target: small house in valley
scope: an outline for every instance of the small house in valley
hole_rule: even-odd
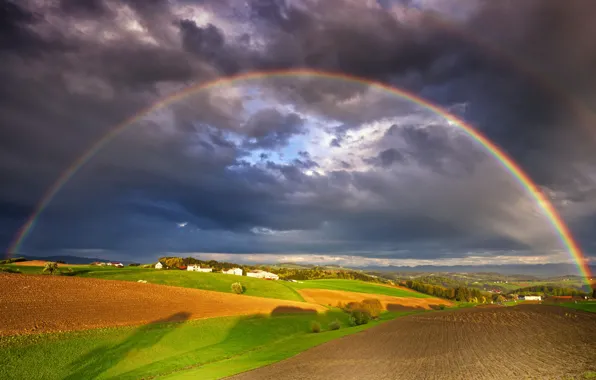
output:
[[[526,295],[528,296],[520,296],[519,295],[518,300],[533,301],[541,301],[542,299],[542,297],[540,296],[530,296]]]
[[[160,262],[159,262],[155,265],[155,269],[163,269],[163,264]]]
[[[200,265],[188,265],[187,267],[187,271],[206,272],[211,272],[214,270],[211,268],[201,268]]]
[[[279,280],[279,276],[275,274],[266,271],[260,270],[254,270],[249,272],[248,271],[247,276],[250,277],[259,278],[271,280]]]
[[[242,269],[240,268],[234,268],[227,270],[223,270],[222,273],[227,274],[242,276]]]

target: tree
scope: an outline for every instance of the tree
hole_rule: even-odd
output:
[[[44,268],[42,273],[48,273],[52,275],[58,272],[58,263],[54,262],[47,262],[46,264],[45,262]]]

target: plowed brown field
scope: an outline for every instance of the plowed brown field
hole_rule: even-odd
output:
[[[392,296],[332,290],[314,289],[300,289],[298,291],[307,302],[335,306],[339,303],[359,302],[365,299],[373,298],[378,299],[387,310],[424,309],[430,309],[430,305],[438,305],[440,304],[451,305],[451,301],[435,298],[396,297]]]
[[[506,379],[565,379],[584,378],[583,374],[596,370],[596,314],[592,314],[554,306],[536,305],[521,305],[513,307],[464,309],[453,311],[420,314],[397,319],[374,328],[321,345],[287,360],[233,377],[234,380],[265,379],[399,379],[473,379],[483,380]]]
[[[0,336],[5,335],[70,330],[78,330],[102,327],[143,324],[162,319],[177,313],[187,315],[189,319],[194,319],[223,316],[307,311],[314,312],[326,310],[321,305],[256,297],[159,285],[72,277],[16,275],[0,274]]]

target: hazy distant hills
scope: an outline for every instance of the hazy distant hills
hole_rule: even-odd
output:
[[[475,266],[471,265],[441,266],[428,265],[420,266],[377,266],[355,267],[319,266],[328,269],[350,269],[366,271],[391,272],[398,272],[402,273],[409,272],[444,272],[459,273],[466,272],[470,273],[489,272],[498,273],[506,275],[519,274],[538,276],[546,276],[550,277],[555,276],[578,275],[578,267],[572,264],[542,264],[538,265],[493,265]],[[45,257],[31,256],[22,256],[30,260],[63,261],[70,264],[88,264],[95,261],[115,261],[104,259],[64,255],[62,256],[49,256]],[[287,263],[270,264],[274,266],[298,269],[307,269],[315,267],[315,265],[286,262]],[[591,272],[596,274],[596,266],[590,266]],[[129,261],[115,260],[121,262],[126,265],[132,262]]]
[[[65,255],[50,256],[42,257],[38,256],[16,255],[19,257],[23,257],[29,260],[59,261],[62,261],[68,264],[89,264],[96,261],[100,262],[117,261],[122,263],[126,265],[132,262],[128,261],[116,260],[111,260],[96,258],[91,258],[75,256]]]
[[[572,264],[540,264],[538,265],[493,265],[475,266],[469,265],[447,266],[435,266],[431,265],[408,267],[410,266],[373,266],[358,268],[369,271],[394,272],[446,272],[459,273],[466,272],[470,273],[487,272],[493,272],[507,275],[518,274],[522,274],[538,276],[555,276],[578,275],[578,267]],[[595,274],[596,266],[590,266],[591,272]]]

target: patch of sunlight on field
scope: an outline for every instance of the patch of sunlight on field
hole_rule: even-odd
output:
[[[323,280],[306,280],[299,282],[292,282],[288,285],[297,289],[311,288],[318,289],[348,291],[362,293],[376,294],[399,297],[429,298],[431,296],[406,289],[381,285],[373,283],[354,280],[332,279],[325,279]]]
[[[173,323],[151,324],[135,328],[129,327],[92,330],[77,332],[5,337],[0,338],[0,355],[4,358],[0,371],[0,379],[65,379],[70,380],[91,378],[104,379],[110,378],[131,379],[161,375],[174,375],[203,366],[214,373],[216,367],[226,371],[259,367],[266,361],[277,361],[335,337],[359,331],[362,327],[348,328],[348,314],[335,310],[324,314],[267,316],[227,317]],[[329,323],[337,318],[343,327],[339,330],[314,335],[309,330],[311,320],[319,320],[325,332]],[[406,313],[386,313],[381,320],[387,320]],[[225,364],[215,364],[211,367],[204,366],[211,363],[218,363],[225,360]],[[365,329],[381,322],[377,321],[370,323]]]

